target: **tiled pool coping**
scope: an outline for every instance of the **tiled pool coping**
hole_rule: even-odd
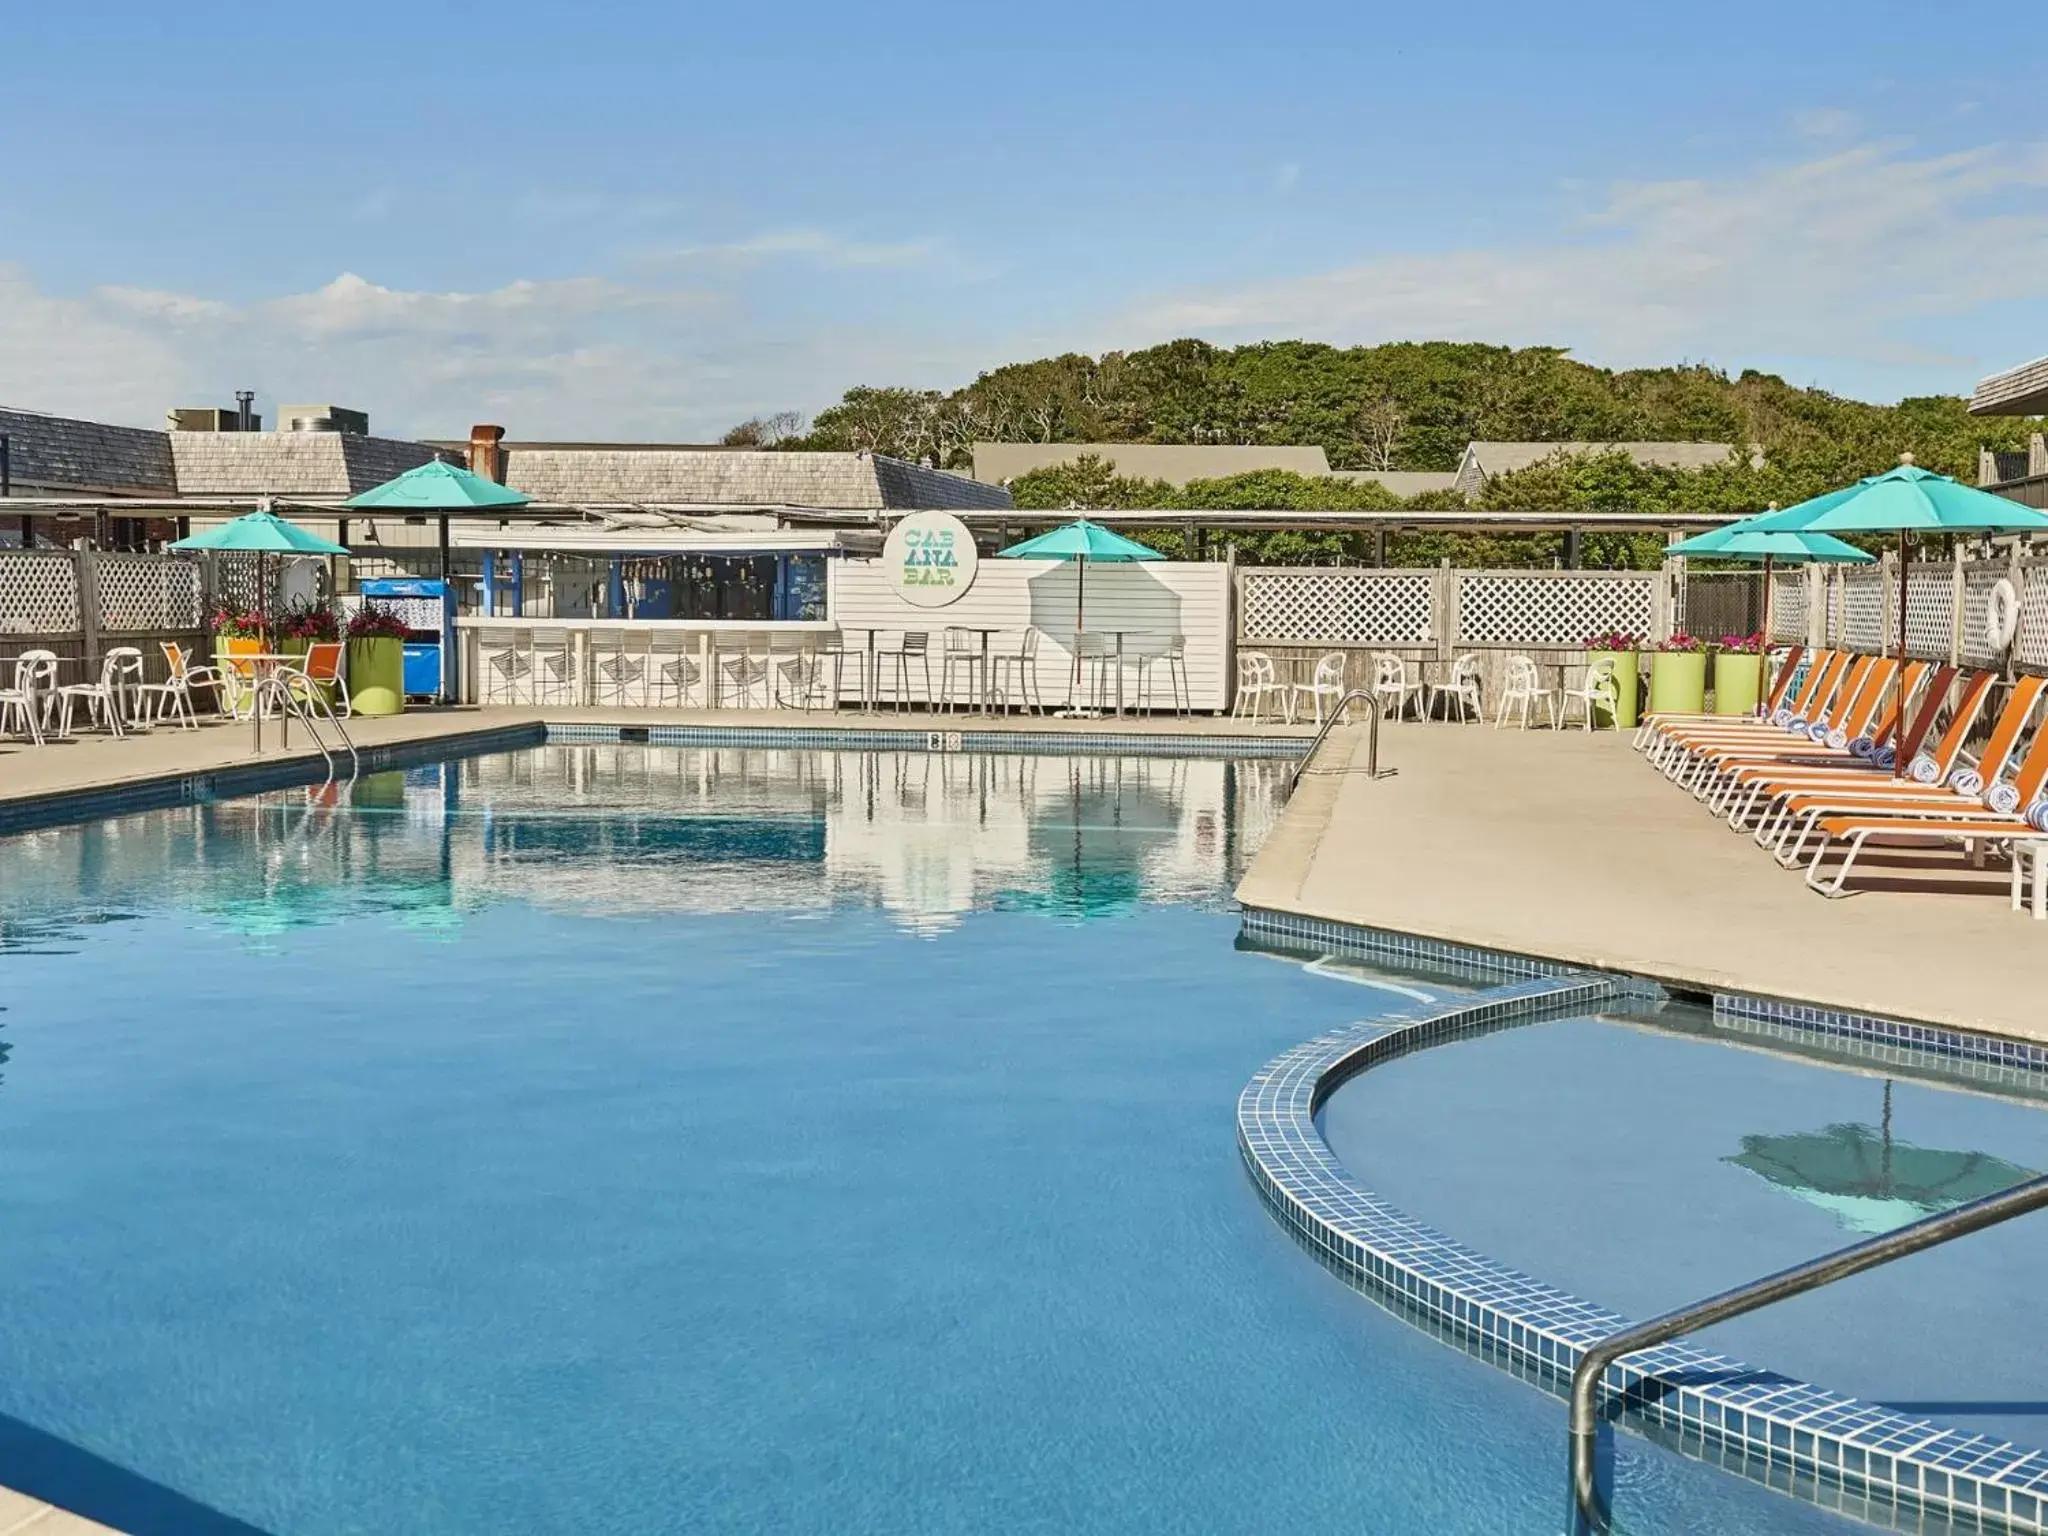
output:
[[[875,726],[631,726],[612,723],[549,723],[546,728],[549,742],[625,742],[661,745],[1051,755],[1300,758],[1310,743],[1306,738],[1162,732],[986,730]]]
[[[935,731],[905,728],[790,726],[635,726],[617,724],[526,722],[361,748],[363,774],[551,743],[606,743],[745,748],[1216,758],[1299,758],[1309,743],[1303,738],[1108,731]],[[326,775],[319,757],[300,755],[203,771],[141,777],[120,784],[59,790],[0,801],[0,836],[48,827],[317,783]]]
[[[1356,1183],[1332,1154],[1314,1120],[1321,1105],[1341,1083],[1395,1057],[1535,1017],[1592,1010],[1644,997],[1646,984],[1632,978],[1567,970],[1514,956],[1495,956],[1494,974],[1514,977],[1481,993],[1321,1035],[1273,1059],[1245,1087],[1238,1102],[1238,1146],[1255,1185],[1278,1219],[1324,1264],[1357,1288],[1504,1367],[1561,1393],[1584,1350],[1628,1325],[1628,1320],[1466,1249]],[[1606,1391],[1631,1423],[1710,1457],[1736,1458],[1774,1484],[1811,1478],[1817,1501],[1889,1523],[1925,1511],[1963,1530],[2048,1532],[2048,1453],[1937,1425],[1679,1343],[1631,1355],[1608,1373]],[[1277,912],[1246,910],[1246,934],[1313,944],[1329,952],[1471,967],[1485,960],[1484,952]],[[1806,1022],[1813,1010],[1743,998],[1746,1018],[1775,1006],[1782,1026],[1897,1042],[1900,1022],[1840,1014]],[[1921,1051],[1967,1045],[1958,1032],[1913,1026]]]

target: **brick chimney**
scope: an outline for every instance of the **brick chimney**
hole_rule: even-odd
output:
[[[499,425],[477,424],[471,428],[468,451],[468,469],[484,478],[503,484],[505,476],[505,463],[501,445],[505,429]]]

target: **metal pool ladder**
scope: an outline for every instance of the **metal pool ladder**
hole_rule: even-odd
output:
[[[282,744],[289,746],[288,727],[294,718],[301,723],[325,760],[330,781],[334,778],[338,764],[338,752],[345,751],[349,761],[349,780],[352,784],[361,771],[359,754],[341,719],[317,686],[313,686],[301,673],[279,671],[260,680],[255,707],[261,709],[266,693],[276,701],[280,718]],[[338,747],[330,745],[322,731],[321,720],[332,727],[339,739]],[[303,689],[294,686],[294,682],[308,682]]]
[[[1607,1370],[1622,1357],[1984,1229],[2048,1206],[2048,1175],[2015,1186],[2003,1192],[1937,1214],[1671,1312],[1615,1334],[1588,1348],[1574,1371],[1570,1396],[1570,1468],[1575,1509],[1581,1529],[1604,1534],[1612,1529],[1612,1517],[1598,1479],[1598,1446],[1603,1423],[1599,1403],[1600,1387]]]
[[[1370,713],[1368,749],[1368,776],[1375,779],[1381,777],[1378,761],[1379,734],[1382,716],[1380,702],[1373,692],[1363,689],[1351,689],[1341,697],[1312,740],[1307,752],[1298,760],[1288,781],[1288,790],[1290,797],[1329,733],[1344,716],[1347,706],[1356,701],[1368,705]]]

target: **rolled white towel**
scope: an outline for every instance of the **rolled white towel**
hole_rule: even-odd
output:
[[[1896,749],[1890,745],[1885,745],[1877,749],[1872,755],[1871,762],[1880,767],[1886,769],[1893,767],[1896,762]]]
[[[1781,706],[1772,713],[1772,723],[1782,728],[1789,728],[1795,718],[1788,707]]]
[[[1817,723],[1806,727],[1805,734],[1809,740],[1818,745],[1826,744],[1830,732],[1825,723]]]
[[[1971,797],[1981,796],[1984,787],[1981,774],[1971,767],[1959,767],[1952,772],[1949,779],[1949,787],[1960,795]]]
[[[2025,814],[2025,820],[2037,831],[2048,832],[2048,798],[2037,798],[2028,808]]]
[[[1825,731],[1825,744],[1832,749],[1840,750],[1849,744],[1849,739],[1845,730],[1839,726]]]
[[[1907,776],[1917,783],[1933,786],[1939,782],[1940,775],[1938,766],[1932,757],[1923,752],[1915,755],[1908,765]]]
[[[1873,755],[1877,745],[1874,738],[1864,735],[1856,738],[1847,744],[1851,754],[1861,759],[1867,759]]]
[[[1806,718],[1795,714],[1790,716],[1786,722],[1786,728],[1796,734],[1803,734],[1809,726],[1809,722]]]
[[[2017,788],[2010,783],[2001,781],[1993,784],[1984,792],[1983,800],[1988,809],[1998,815],[2013,815],[2020,810],[2020,798]]]

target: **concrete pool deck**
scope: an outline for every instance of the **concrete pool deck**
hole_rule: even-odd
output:
[[[112,1529],[10,1489],[0,1488],[0,1536],[119,1536]]]
[[[2048,1041],[2048,927],[2010,910],[2004,869],[1970,870],[1961,858],[1871,854],[1859,895],[1829,902],[1643,762],[1623,734],[1398,723],[1382,728],[1381,767],[1397,771],[1374,782],[1365,775],[1362,727],[1333,734],[1235,894],[1242,904],[1637,975],[1688,988],[1757,994],[2031,1040]]]

